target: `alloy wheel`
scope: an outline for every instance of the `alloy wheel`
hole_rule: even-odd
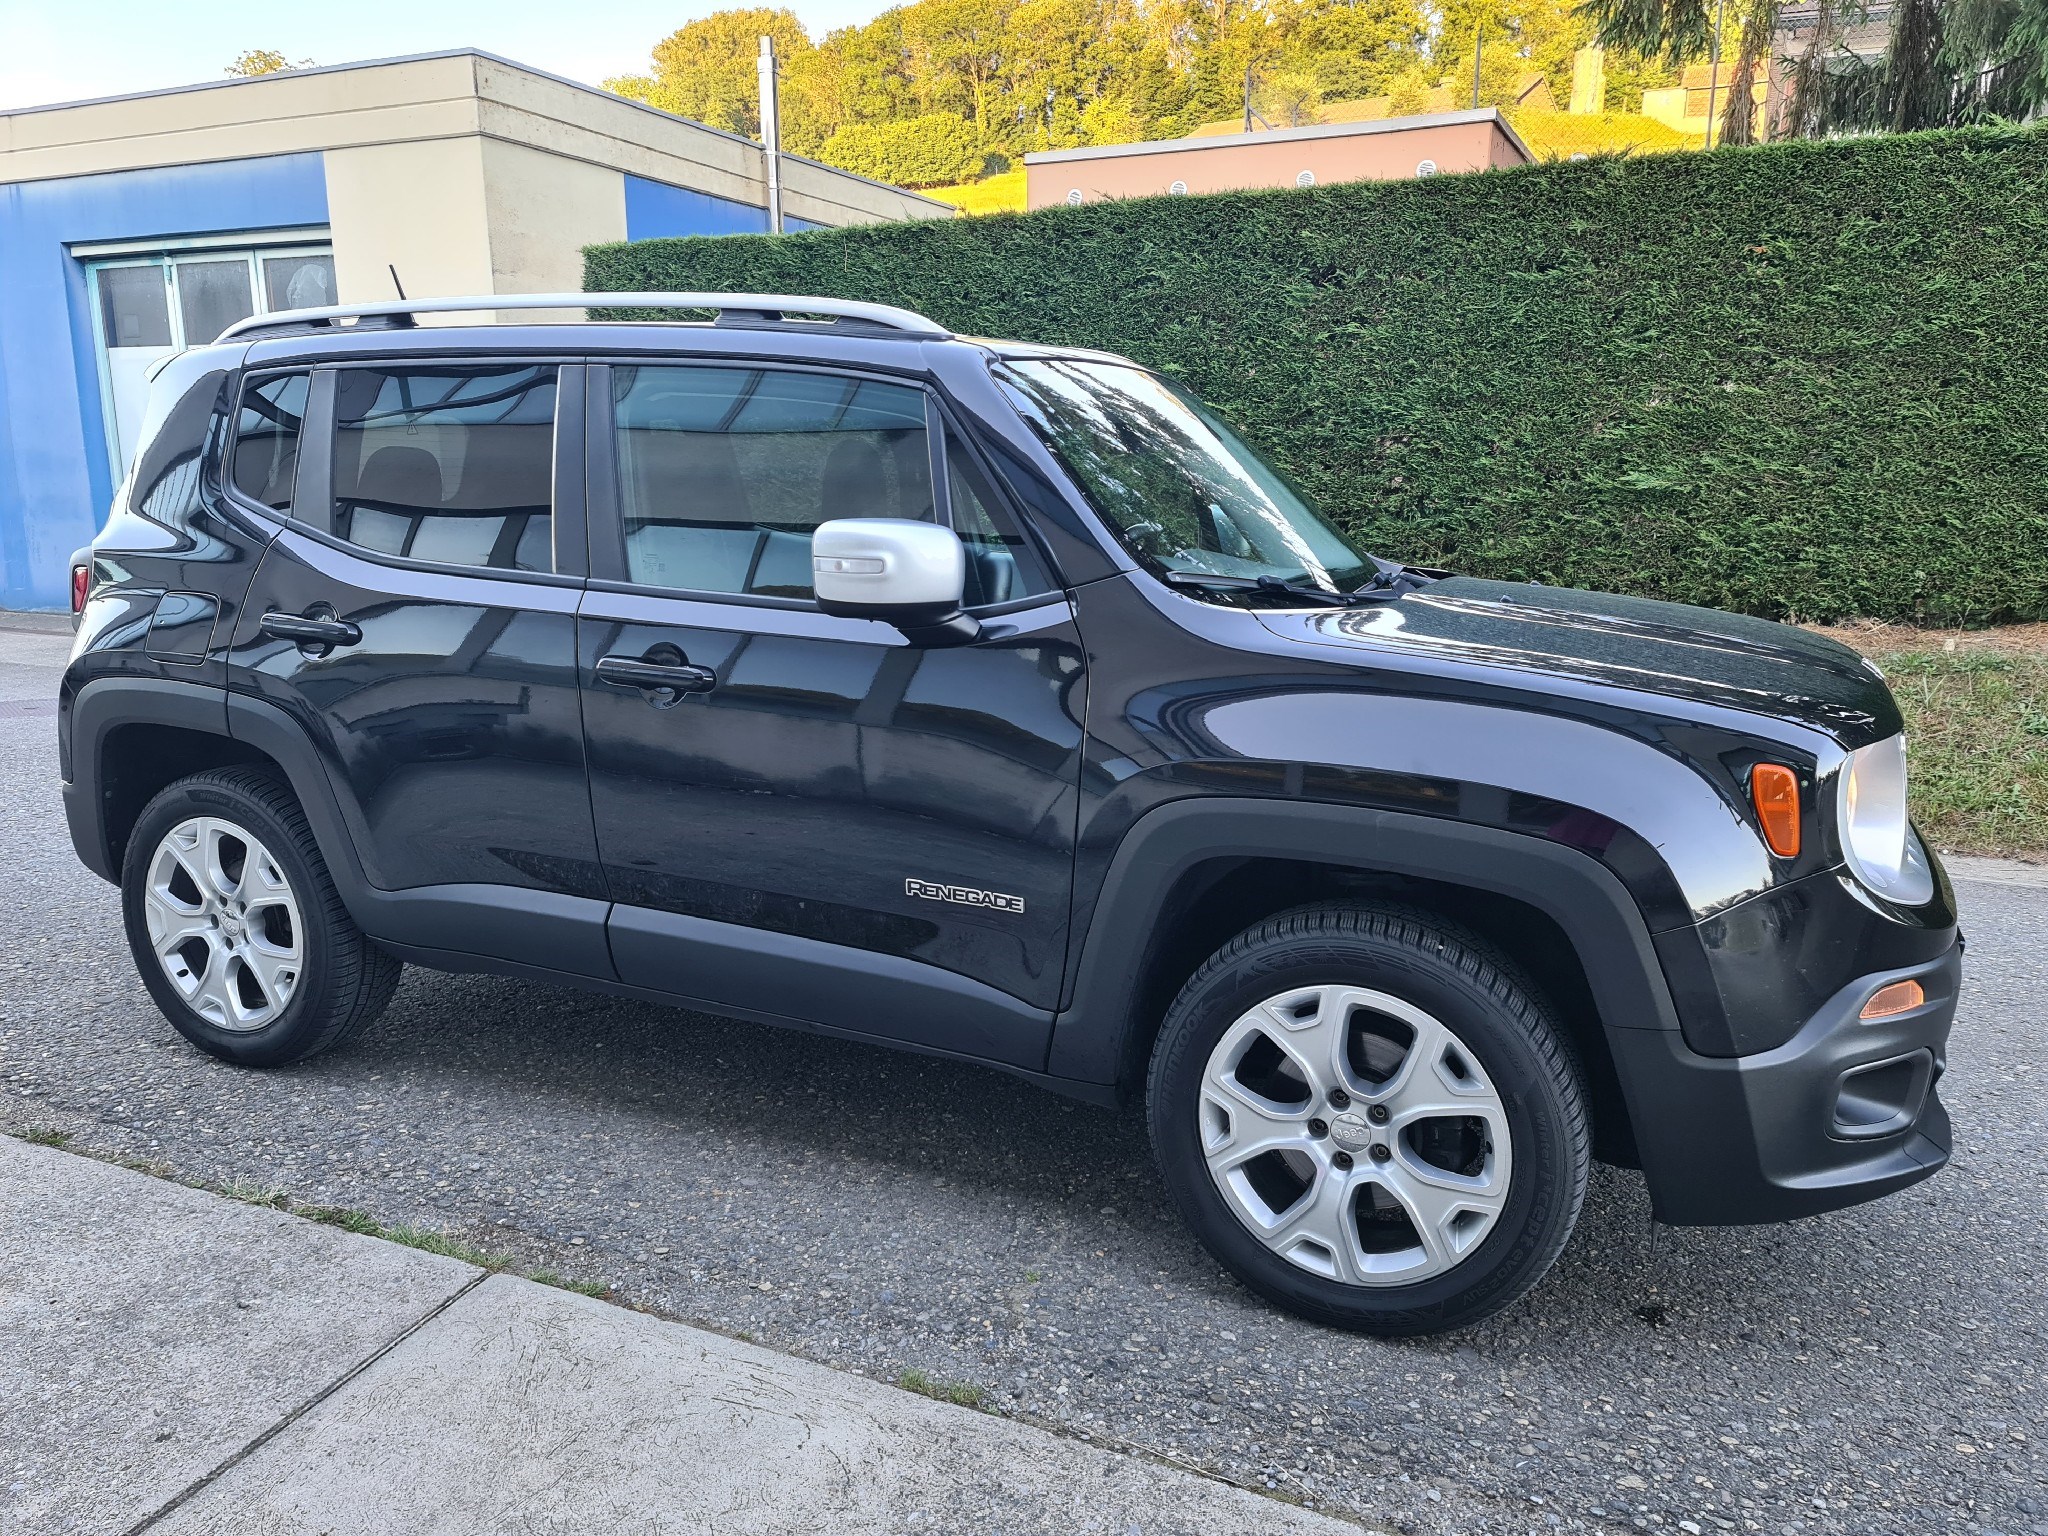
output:
[[[279,862],[259,840],[231,821],[205,816],[184,820],[165,834],[150,859],[143,903],[153,952],[180,996],[199,1016],[221,1029],[251,1032],[273,1022],[290,1002],[303,968],[303,928],[297,901]]]
[[[1225,1030],[1204,1067],[1199,1109],[1202,1150],[1216,1188],[1241,1222],[1272,1251],[1311,1274],[1360,1286],[1410,1285],[1450,1270],[1474,1252],[1502,1214],[1512,1175],[1511,1140],[1504,1103],[1476,1057],[1452,1029],[1428,1012],[1389,994],[1348,984],[1291,989],[1254,1005]]]

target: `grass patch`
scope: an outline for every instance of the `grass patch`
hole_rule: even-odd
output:
[[[392,1242],[495,1272],[515,1271],[514,1263],[504,1257],[471,1247],[437,1231],[409,1227],[385,1228],[379,1235]]]
[[[1947,651],[1938,648],[1875,652],[1872,657],[1883,668],[1906,721],[1914,817],[1924,836],[1938,849],[1966,854],[2048,859],[2048,654],[1966,649]]]
[[[539,1270],[528,1272],[525,1278],[537,1283],[569,1291],[596,1299],[606,1299],[611,1293],[611,1287],[603,1282],[581,1281],[562,1276],[550,1271]]]
[[[984,1407],[986,1394],[982,1386],[969,1382],[944,1380],[917,1368],[908,1368],[900,1373],[896,1383],[900,1388],[937,1400],[975,1409]]]
[[[33,1145],[62,1149],[73,1139],[70,1132],[52,1127],[29,1126],[14,1132],[18,1139]]]
[[[231,1181],[217,1186],[201,1184],[193,1186],[217,1193],[243,1204],[281,1210],[290,1210],[289,1195],[284,1190],[238,1181]]]
[[[1024,211],[1026,197],[1025,171],[1019,169],[957,185],[926,189],[925,195],[950,204],[971,215]]]
[[[329,1207],[305,1207],[296,1212],[306,1219],[361,1235],[382,1237],[387,1234],[384,1226],[366,1213],[349,1208]]]
[[[472,1247],[439,1231],[412,1227],[385,1225],[363,1211],[336,1207],[311,1207],[298,1210],[297,1215],[359,1235],[371,1236],[481,1268],[494,1273],[511,1273],[544,1285],[600,1299],[610,1297],[612,1287],[603,1282],[575,1280],[547,1270],[524,1270],[511,1258]]]

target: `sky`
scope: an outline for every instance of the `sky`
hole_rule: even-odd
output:
[[[488,0],[221,0],[0,0],[0,110],[220,80],[227,64],[245,49],[267,48],[324,65],[459,47],[476,47],[543,70],[598,85],[606,76],[646,72],[653,43],[690,20],[746,0]],[[891,0],[782,0],[803,19],[814,35],[877,15]]]

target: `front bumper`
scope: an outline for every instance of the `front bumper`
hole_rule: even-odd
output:
[[[1699,1056],[1676,1031],[1618,1030],[1609,1034],[1657,1219],[1676,1225],[1732,1225],[1792,1219],[1874,1199],[1924,1179],[1943,1167],[1950,1154],[1950,1122],[1937,1094],[1960,979],[1962,947],[1959,940],[1934,960],[1859,977],[1834,993],[1782,1046],[1734,1058]],[[1866,1022],[1858,1013],[1878,988],[1906,978],[1921,981],[1926,1001],[1908,1012]]]

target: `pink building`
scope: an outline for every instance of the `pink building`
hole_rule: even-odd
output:
[[[1495,108],[1037,153],[1026,155],[1026,204],[1029,209],[1121,198],[1410,178],[1530,163],[1535,157]]]

